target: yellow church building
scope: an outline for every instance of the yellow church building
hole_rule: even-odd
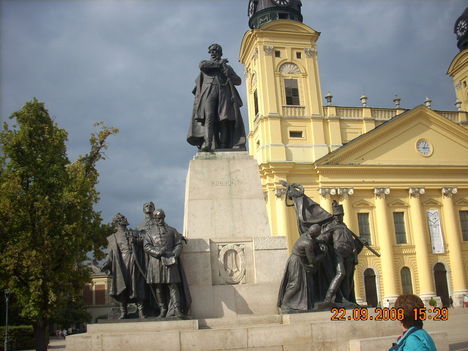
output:
[[[459,307],[468,291],[468,112],[468,56],[467,11],[455,22],[460,52],[449,66],[448,73],[454,79],[458,111],[436,111],[431,109],[431,101],[427,99],[425,104],[409,110],[400,107],[398,98],[394,99],[395,108],[373,108],[367,106],[367,96],[361,96],[361,107],[334,106],[331,95],[322,96],[317,55],[317,43],[320,33],[302,23],[300,0],[249,0],[249,30],[243,37],[239,60],[245,65],[248,109],[250,153],[258,162],[272,234],[287,237],[290,249],[299,236],[294,209],[285,206],[284,188],[278,183],[282,180],[303,185],[307,195],[331,212],[332,200],[338,200],[344,207],[346,225],[370,243],[382,256],[377,258],[367,248],[361,253],[355,275],[356,296],[359,302],[375,306],[380,302],[393,302],[399,294],[413,292],[427,301],[433,296],[441,305],[447,305],[450,297]]]

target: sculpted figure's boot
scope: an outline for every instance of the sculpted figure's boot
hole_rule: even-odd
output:
[[[126,319],[128,317],[127,310],[127,306],[126,304],[122,304],[120,307],[120,314],[119,319]]]
[[[165,299],[164,298],[162,289],[160,285],[157,285],[155,291],[156,296],[158,305],[160,309],[160,314],[156,317],[159,318],[165,318],[167,313],[167,307],[165,303],[164,302]]]
[[[175,308],[175,314],[177,318],[182,319],[184,317],[184,313],[183,313],[181,308],[180,305],[176,305]]]
[[[341,282],[341,279],[336,279],[336,276],[335,279],[333,279],[327,291],[324,302],[329,303],[330,303],[334,302],[335,296],[336,298],[336,293],[338,290],[339,286]]]
[[[163,304],[159,304],[160,312],[160,314],[156,317],[159,318],[165,318],[167,313],[167,307]]]
[[[146,314],[145,316],[144,312],[143,304],[139,303],[137,304],[138,314],[140,319],[144,319],[146,318]]]
[[[180,299],[180,295],[179,288],[178,284],[170,284],[169,287],[171,299],[174,303],[175,309],[175,316],[180,319],[184,317],[184,315],[181,308]]]
[[[213,139],[215,135],[215,130],[214,132],[215,127],[214,124],[215,116],[211,115],[206,116],[205,127],[205,140],[202,147],[201,151],[206,152],[212,152]]]

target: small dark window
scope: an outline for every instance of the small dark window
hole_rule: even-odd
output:
[[[290,138],[302,138],[303,136],[303,132],[301,131],[289,131],[289,134]]]
[[[87,306],[93,305],[93,293],[91,285],[85,285],[83,291],[83,297],[85,305],[89,305]]]
[[[287,13],[279,13],[279,19],[289,19],[289,17]]]
[[[369,221],[369,213],[358,213],[358,218],[359,232],[360,238],[366,241],[367,241],[367,243],[371,244],[371,237]]]
[[[281,52],[278,50],[276,50],[275,53],[275,57],[281,57]]]
[[[97,284],[95,287],[95,304],[98,305],[104,305],[105,303],[105,296],[106,292],[105,285],[103,284]]]
[[[295,79],[284,79],[285,85],[286,105],[300,105],[299,93],[298,88],[297,80]]]
[[[296,52],[296,57],[297,59],[301,59],[301,52]]]
[[[463,239],[464,241],[468,241],[468,211],[459,211],[460,221]]]
[[[407,243],[405,226],[404,219],[404,212],[394,212],[393,215],[394,223],[396,238],[396,243],[399,244],[405,244]]]
[[[257,90],[255,90],[253,95],[254,99],[254,110],[255,116],[257,116],[259,112],[258,101]]]

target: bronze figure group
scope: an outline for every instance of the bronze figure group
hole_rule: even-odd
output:
[[[180,254],[186,239],[175,229],[166,224],[164,210],[155,208],[153,202],[144,203],[143,210],[146,219],[134,230],[127,228],[128,222],[125,216],[119,213],[114,217],[113,222],[116,232],[108,237],[108,255],[101,269],[111,274],[110,296],[114,298],[120,305],[120,319],[129,318],[128,309],[128,303],[136,303],[139,318],[145,318],[149,315],[161,318],[171,317],[184,318],[189,310],[191,299],[185,274],[180,259]]]
[[[331,214],[326,211],[317,203],[304,194],[302,185],[282,183],[286,188],[286,205],[295,207],[298,222],[298,226],[301,236],[296,242],[286,266],[285,272],[280,287],[277,304],[282,313],[294,313],[329,309],[331,307],[357,307],[354,291],[354,270],[358,262],[357,258],[364,246],[371,248],[349,229],[343,222],[343,206],[334,201],[332,205],[333,213]],[[373,254],[380,255],[372,249]],[[292,200],[292,204],[287,203]]]

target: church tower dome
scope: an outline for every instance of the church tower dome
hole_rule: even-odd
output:
[[[252,29],[257,29],[269,22],[277,20],[286,19],[297,21],[302,23],[303,18],[301,12],[301,8],[302,4],[300,0],[250,0],[248,5],[249,27]]]

